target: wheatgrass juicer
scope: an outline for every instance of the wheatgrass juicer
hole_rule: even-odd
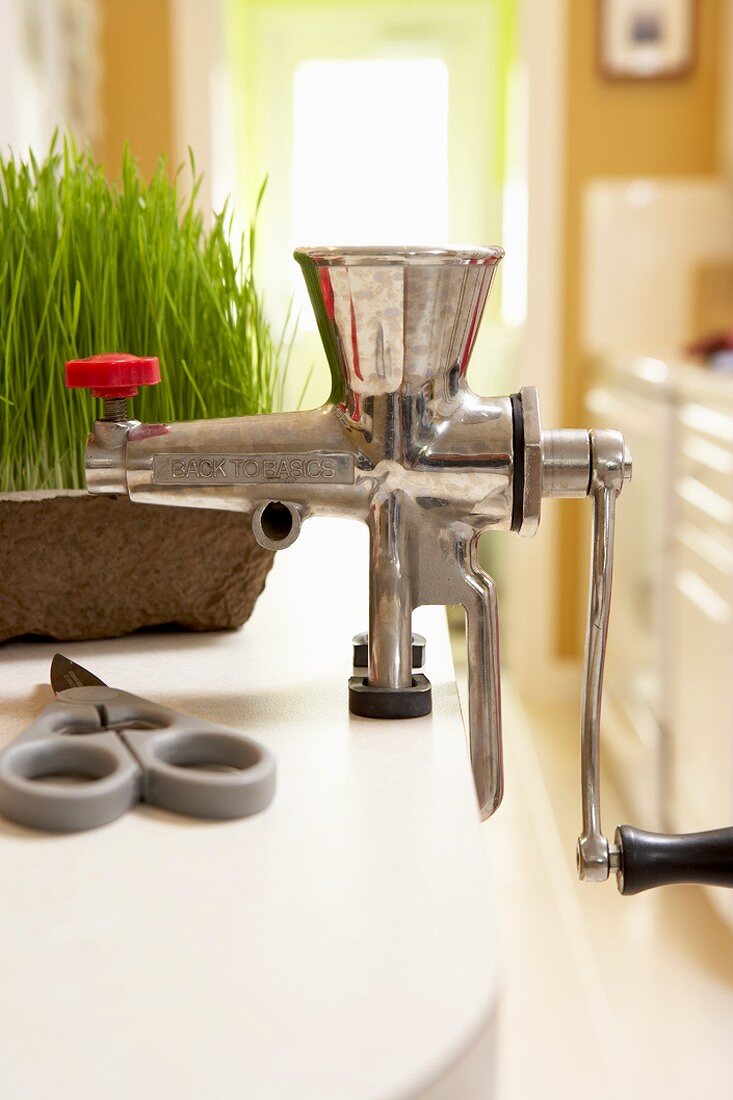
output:
[[[368,638],[355,638],[355,673],[349,682],[349,707],[356,716],[404,719],[431,712],[431,684],[421,672],[423,645],[412,633],[412,609],[424,604],[464,605],[467,625],[470,755],[481,817],[489,818],[501,802],[503,785],[497,597],[494,581],[478,566],[478,541],[483,532],[501,530],[529,537],[538,529],[542,497],[591,497],[593,522],[591,571],[581,719],[582,832],[576,849],[580,879],[599,882],[615,871],[622,894],[668,883],[690,881],[733,886],[733,829],[668,837],[621,825],[611,845],[602,833],[600,809],[600,719],[604,658],[610,606],[616,500],[631,475],[631,457],[618,430],[541,430],[537,391],[529,386],[510,396],[481,398],[468,387],[466,374],[480,319],[502,250],[498,248],[298,248],[297,252],[333,378],[329,402],[316,410],[166,424],[143,424],[128,418],[127,398],[159,377],[156,360],[104,355],[67,364],[67,385],[88,388],[104,400],[103,418],[96,421],[86,452],[87,486],[91,493],[126,494],[135,502],[250,512],[259,545],[274,551],[293,544],[305,519],[315,515],[348,516],[366,522],[370,535]]]

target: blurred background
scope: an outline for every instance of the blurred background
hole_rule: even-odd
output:
[[[306,243],[500,244],[507,250],[470,369],[475,390],[494,395],[539,385],[545,427],[616,427],[626,433],[634,455],[634,479],[621,498],[604,730],[608,831],[622,818],[644,827],[693,831],[733,822],[733,179],[733,5],[722,0],[459,0],[450,3],[323,0],[0,0],[0,146],[44,152],[56,127],[89,144],[114,178],[128,141],[146,175],[164,155],[171,173],[194,153],[203,211],[220,208],[228,196],[238,229],[248,226],[263,179],[268,179],[258,219],[257,267],[272,323],[277,329],[292,309],[299,318],[285,402],[315,405],[328,394],[328,374],[291,250]],[[578,816],[576,731],[587,579],[589,508],[581,502],[546,502],[540,534],[532,541],[484,538],[484,563],[499,579],[507,691],[508,793],[506,807],[487,827],[508,959],[501,1068],[505,1097],[581,1095],[590,1086],[597,1096],[729,1096],[733,1057],[725,1038],[733,1025],[733,908],[727,895],[674,889],[630,901],[574,883],[573,848]],[[638,1086],[619,1079],[617,1043],[623,1046]],[[609,1069],[597,1086],[587,1076]]]

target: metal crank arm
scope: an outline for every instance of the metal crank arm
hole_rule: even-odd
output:
[[[589,881],[604,881],[618,865],[618,849],[609,845],[602,831],[600,800],[600,725],[603,680],[612,586],[616,499],[624,483],[626,467],[623,438],[616,432],[589,432],[590,454],[590,480],[589,491],[592,498],[593,515],[589,601],[586,634],[581,712],[581,764],[582,832],[577,843],[577,863],[579,878]]]
[[[587,492],[592,498],[593,512],[590,586],[585,648],[581,727],[581,767],[582,831],[577,843],[577,866],[580,879],[592,882],[605,881],[612,871],[616,873],[618,889],[624,895],[634,894],[653,887],[684,882],[733,887],[733,828],[688,834],[658,834],[623,825],[616,829],[614,843],[610,845],[602,830],[600,796],[600,726],[603,678],[611,599],[616,501],[625,481],[631,477],[631,461],[620,434],[612,431],[588,432],[590,480]],[[577,436],[584,433],[546,433],[550,436]]]

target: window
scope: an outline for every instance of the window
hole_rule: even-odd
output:
[[[375,244],[446,243],[448,238],[448,70],[442,59],[378,59],[374,60],[311,60],[300,63],[295,71],[293,85],[292,244]],[[303,328],[315,329],[315,320],[307,305],[303,280],[294,272],[293,292]]]
[[[375,244],[447,242],[448,230],[448,70],[442,59],[314,60],[301,63],[295,71],[293,91],[292,244],[321,242]]]
[[[261,179],[269,177],[258,226],[258,269],[273,322],[279,326],[293,300],[300,318],[286,402],[297,401],[310,365],[319,364],[304,400],[309,405],[328,396],[328,381],[322,371],[323,355],[298,268],[289,258],[295,245],[501,243],[505,167],[504,122],[512,4],[507,0],[459,0],[445,7],[429,3],[391,5],[302,0],[296,5],[247,0],[231,0],[227,58],[234,82],[236,125],[236,172],[241,211],[251,210]],[[496,355],[481,353],[481,343],[490,339],[485,322],[470,369],[495,372]],[[501,318],[499,287],[490,302],[489,317]],[[492,379],[475,378],[478,390],[491,392]]]

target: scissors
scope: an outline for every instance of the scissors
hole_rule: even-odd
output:
[[[275,759],[264,746],[238,732],[181,713],[104,684],[95,675],[59,653],[51,663],[51,682],[56,698],[0,755],[0,812],[11,820],[37,829],[70,832],[93,828],[115,820],[139,800],[196,817],[227,819],[243,817],[267,808],[275,793]]]

